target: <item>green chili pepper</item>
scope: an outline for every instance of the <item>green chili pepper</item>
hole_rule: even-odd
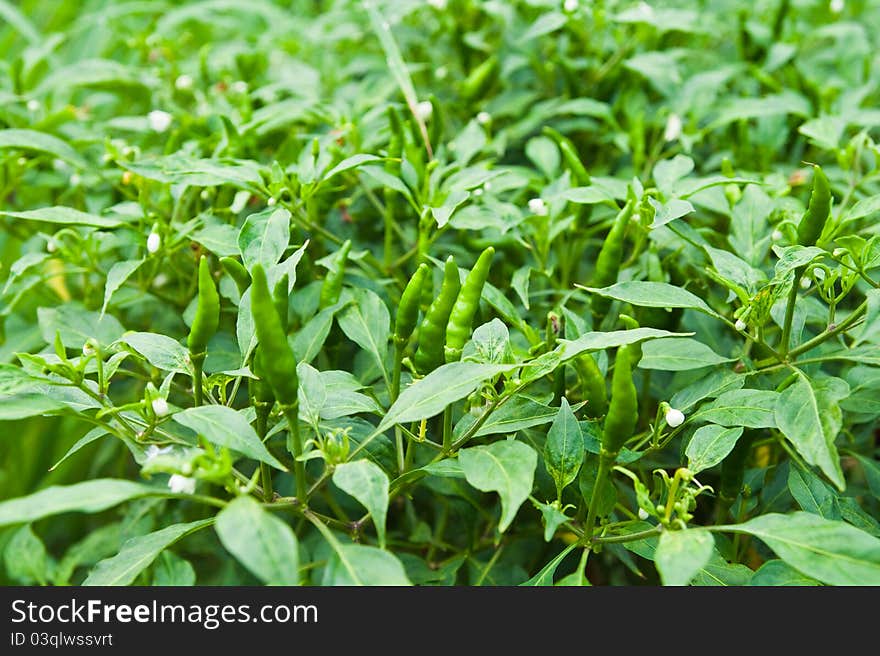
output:
[[[818,165],[814,165],[814,172],[813,185],[808,207],[797,227],[798,243],[804,246],[812,246],[816,244],[821,235],[831,211],[832,195],[827,178],[822,170]]]
[[[265,272],[261,264],[256,264],[252,270],[251,307],[255,329],[259,343],[260,357],[258,362],[260,373],[264,375],[278,402],[287,407],[292,407],[297,403],[298,383],[295,358],[290,346],[273,298],[269,291]]]
[[[601,288],[616,284],[623,255],[623,249],[626,230],[633,213],[635,204],[631,198],[616,216],[597,258],[593,276],[592,287]],[[610,299],[598,296],[594,296],[591,301],[591,306],[595,315],[600,316],[607,313],[611,303]]]
[[[626,314],[620,314],[618,318],[621,324],[628,330],[632,330],[640,328],[639,322],[634,318]],[[642,356],[642,346],[640,341],[632,344],[628,345],[632,352],[633,359],[632,366],[636,367],[641,360]]]
[[[244,294],[251,283],[250,275],[245,267],[237,260],[231,257],[222,257],[219,262],[228,275],[232,278],[236,285],[240,295]]]
[[[452,255],[446,261],[444,272],[444,279],[439,294],[429,307],[420,325],[419,334],[419,345],[413,360],[416,370],[422,374],[426,374],[443,364],[446,327],[460,289],[460,280],[458,270]]]
[[[577,374],[581,389],[582,399],[587,401],[584,411],[589,416],[594,418],[604,415],[608,408],[607,392],[605,378],[592,355],[588,353],[573,358],[570,363]]]
[[[494,79],[499,66],[499,60],[496,55],[492,55],[472,70],[465,79],[462,84],[461,91],[462,96],[467,100],[471,100],[484,95]]]
[[[625,442],[633,435],[638,419],[638,407],[637,392],[632,377],[633,362],[631,350],[627,346],[623,346],[618,349],[613,372],[610,403],[604,425],[602,437],[602,447],[608,454],[617,454]]]
[[[289,300],[288,286],[289,280],[288,274],[285,272],[277,282],[273,290],[273,303],[277,313],[281,322],[282,330],[286,333],[288,328]]]
[[[428,265],[423,263],[417,269],[405,287],[398,306],[394,332],[394,340],[401,347],[405,346],[413,332],[417,324],[421,291],[426,278],[430,272]]]
[[[202,256],[199,263],[198,282],[198,299],[196,312],[188,338],[188,347],[193,361],[199,359],[204,360],[208,342],[218,330],[220,302],[218,293],[206,257]]]
[[[346,240],[340,248],[335,259],[335,266],[329,270],[325,278],[320,291],[319,302],[319,307],[322,309],[334,305],[340,298],[344,277],[345,267],[351,247],[351,240]]]
[[[494,254],[494,247],[488,246],[481,254],[463,283],[450,313],[446,328],[445,362],[452,362],[460,359],[463,346],[471,334],[473,319],[479,306],[480,297],[488,276]]]
[[[582,162],[573,143],[568,138],[549,126],[545,126],[542,131],[546,135],[553,139],[559,148],[564,160],[572,175],[576,184],[580,186],[588,186],[591,182],[591,177]]]

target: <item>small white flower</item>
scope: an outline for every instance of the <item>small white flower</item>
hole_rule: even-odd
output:
[[[564,0],[563,7],[564,11],[569,13],[573,13],[577,10],[579,5],[578,0]]]
[[[482,188],[484,191],[488,191],[490,190],[492,186],[490,181],[486,181],[483,185]]]
[[[267,205],[270,206],[274,206],[276,203],[277,202],[275,198],[274,197],[270,197],[267,201]]]
[[[89,340],[83,344],[82,351],[83,355],[88,357],[95,353],[95,349],[93,344]]]
[[[147,117],[150,128],[156,132],[165,132],[170,126],[172,122],[172,115],[167,112],[160,110],[152,110]]]
[[[771,235],[771,239],[774,241],[780,241],[783,237],[783,233],[779,230],[774,230]]]
[[[195,478],[190,478],[176,474],[173,474],[168,481],[168,486],[172,493],[180,493],[193,494],[195,490],[196,482]]]
[[[46,248],[48,253],[54,253],[57,249],[57,244],[55,240],[50,238],[47,242]]]
[[[175,83],[175,88],[182,91],[192,89],[194,81],[192,77],[186,74],[182,74],[176,78]]]
[[[645,520],[650,516],[648,512],[642,508],[639,508],[638,512],[638,516],[640,520]]]
[[[479,188],[477,188],[472,191],[472,195],[476,197],[480,197],[483,193],[483,189]]]
[[[80,185],[81,181],[81,177],[76,173],[75,173],[71,175],[69,179],[69,183],[71,187],[76,187]]]
[[[430,120],[433,112],[433,104],[429,101],[421,101],[416,105],[415,112],[416,116],[423,122]]]
[[[435,71],[435,77],[439,80],[445,79],[448,74],[448,70],[446,66],[439,66]]]
[[[544,202],[541,198],[533,198],[528,201],[528,207],[530,211],[534,214],[538,216],[546,216],[548,212],[547,208]]]
[[[486,125],[490,123],[492,119],[491,115],[485,111],[480,111],[476,116],[477,122],[481,125]]]
[[[68,163],[61,159],[55,158],[57,159],[53,159],[52,164],[54,171],[64,172],[70,169],[70,167]]]
[[[27,165],[28,161],[27,157],[21,156],[16,160],[19,167],[23,167]]]
[[[40,102],[34,99],[32,99],[27,102],[26,106],[29,112],[37,112],[40,108]]]
[[[163,273],[158,273],[153,280],[152,285],[155,288],[160,288],[168,283],[168,277]]]
[[[832,13],[839,14],[844,10],[845,4],[844,0],[831,0],[829,4],[829,8]]]
[[[235,82],[231,86],[232,91],[238,95],[242,95],[246,94],[248,90],[248,86],[246,82],[240,80]]]
[[[636,8],[637,13],[641,19],[646,20],[653,18],[654,14],[653,8],[646,2],[641,2]]]
[[[664,130],[664,141],[669,142],[675,141],[681,136],[683,127],[681,118],[677,114],[673,113],[668,118]]]
[[[736,330],[741,332],[746,330],[747,326],[746,322],[741,319],[737,319],[735,323],[735,328]]]
[[[159,250],[161,242],[161,238],[159,234],[155,232],[151,232],[148,237],[146,247],[147,247],[147,251],[151,254],[155,253]]]
[[[427,0],[428,4],[436,9],[441,10],[445,10],[447,6],[447,0]]]
[[[151,402],[151,406],[153,411],[157,417],[162,417],[168,414],[169,408],[168,404],[165,398],[161,397],[157,397]]]
[[[200,193],[200,198],[205,201],[210,200],[211,196],[211,194],[210,190],[206,188],[207,189],[203,189]]]
[[[149,462],[158,456],[170,453],[172,450],[172,446],[161,448],[153,444],[148,446],[144,454],[146,462]]]
[[[800,287],[805,290],[810,288],[808,287],[810,287],[812,283],[811,279],[805,277],[800,279]]]
[[[242,191],[237,192],[229,209],[233,214],[237,214],[244,210],[251,196],[250,192],[242,190]]]
[[[665,416],[665,420],[668,426],[674,428],[680,426],[685,420],[685,416],[680,410],[670,407],[666,412]]]

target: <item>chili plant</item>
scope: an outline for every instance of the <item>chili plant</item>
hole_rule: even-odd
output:
[[[877,3],[861,2],[561,2],[556,0],[308,3],[236,2],[0,3],[0,278],[0,421],[0,532],[7,584],[703,585],[880,584],[880,403],[880,173]]]

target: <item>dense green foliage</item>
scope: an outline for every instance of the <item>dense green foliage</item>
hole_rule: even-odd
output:
[[[880,4],[863,0],[658,1],[514,0],[272,2],[268,0],[0,2],[0,452],[0,582],[32,584],[170,584],[703,585],[880,584],[880,147]]]

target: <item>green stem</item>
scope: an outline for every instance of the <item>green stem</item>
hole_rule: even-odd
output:
[[[598,536],[591,539],[591,543],[611,544],[616,543],[622,543],[640,540],[658,535],[663,531],[662,525],[658,525],[648,529],[641,531],[627,534],[603,537]]]
[[[604,483],[613,465],[616,458],[616,454],[613,455],[603,451],[600,455],[600,461],[596,477],[589,504],[586,522],[584,526],[584,533],[580,543],[588,545],[591,544],[592,536],[595,529],[595,525],[600,495],[600,490]]]
[[[194,404],[196,406],[202,405],[204,401],[203,386],[203,366],[206,354],[192,355],[193,373],[193,382]]]
[[[267,502],[271,501],[274,495],[270,466],[266,463],[260,462],[261,485],[263,493],[263,500]],[[261,442],[265,440],[267,430],[268,408],[263,408],[258,406],[256,409],[256,430]]]
[[[294,472],[297,498],[301,500],[304,507],[307,499],[307,492],[305,470],[305,463],[300,459],[303,450],[299,427],[297,403],[281,406],[288,424],[288,449],[294,457]]]
[[[813,338],[793,349],[788,355],[792,358],[813,348],[850,328],[861,316],[867,310],[868,302],[866,299],[842,321],[831,329]]]
[[[450,449],[452,445],[453,434],[452,419],[452,409],[451,405],[445,408],[443,414],[443,447],[444,451]]]
[[[794,312],[797,299],[799,284],[804,271],[804,267],[799,267],[795,269],[794,276],[786,307],[779,349],[780,354],[785,358],[789,353],[789,345]]]

